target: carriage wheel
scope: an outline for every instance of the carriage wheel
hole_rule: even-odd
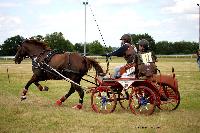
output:
[[[122,91],[119,93],[118,93],[117,97],[118,95],[118,99],[120,106],[124,109],[129,109],[129,98],[131,91],[132,93],[133,88],[131,85],[127,90],[126,92]]]
[[[120,93],[116,95],[118,96],[117,99],[119,99],[119,103],[122,108],[124,109],[128,109],[129,107],[129,95],[125,94],[124,95],[121,91]]]
[[[161,87],[159,87],[159,93],[161,94],[160,99],[160,105],[159,103],[158,108],[162,110],[166,110],[170,111],[174,110],[179,106],[180,102],[180,94],[178,90],[177,91],[173,88],[168,85],[164,84],[161,84]]]
[[[156,99],[155,95],[152,90],[147,87],[143,86],[137,86],[139,87],[135,87],[132,91],[129,98],[129,105],[131,110],[134,114],[138,114],[151,115],[154,111],[155,107]]]
[[[117,102],[116,96],[115,95],[113,91],[113,90],[108,87],[98,87],[92,92],[91,101],[91,105],[93,110],[98,113],[111,113],[115,110]]]

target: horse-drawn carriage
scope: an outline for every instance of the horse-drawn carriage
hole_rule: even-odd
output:
[[[121,68],[121,77],[116,79],[117,78],[111,78],[111,76],[102,76],[103,70],[101,66],[93,59],[81,56],[77,53],[70,53],[66,52],[62,53],[56,53],[51,50],[45,43],[34,40],[25,40],[19,47],[17,53],[15,57],[15,63],[19,64],[24,58],[28,57],[32,59],[32,63],[33,75],[26,85],[23,89],[21,99],[25,101],[29,86],[33,83],[37,86],[40,91],[48,91],[47,87],[42,87],[39,83],[39,81],[50,80],[48,79],[60,80],[64,79],[71,82],[71,88],[68,90],[70,91],[55,103],[60,106],[68,97],[76,91],[78,92],[80,97],[79,101],[79,105],[76,106],[76,108],[81,109],[82,107],[84,95],[83,87],[80,85],[80,81],[83,80],[89,81],[83,78],[92,67],[94,67],[96,71],[98,76],[92,78],[96,80],[95,86],[86,88],[90,88],[91,96],[91,104],[92,108],[95,112],[102,113],[110,113],[114,111],[118,100],[119,104],[120,102],[121,107],[125,109],[130,108],[134,114],[142,114],[149,115],[153,113],[156,106],[160,109],[165,110],[175,110],[178,106],[180,102],[180,95],[178,89],[178,84],[173,71],[172,77],[168,75],[154,74],[149,78],[138,76],[136,72],[137,72],[138,66],[134,64],[129,64]],[[150,65],[146,64],[144,68],[148,71]],[[107,60],[107,73],[109,66],[109,61]]]

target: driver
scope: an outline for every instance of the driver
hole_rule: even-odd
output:
[[[136,49],[135,45],[131,44],[131,36],[129,34],[125,34],[120,38],[121,42],[121,46],[120,48],[116,50],[111,53],[107,54],[107,57],[113,56],[124,57],[124,58],[127,62],[126,66],[128,64],[133,64],[137,62],[137,47]],[[112,77],[113,78],[119,78],[121,76],[120,73],[120,68],[121,68],[126,65],[119,65],[121,66],[116,66],[114,69],[114,73]]]

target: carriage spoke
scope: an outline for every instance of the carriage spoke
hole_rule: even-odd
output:
[[[159,88],[162,88],[160,89],[161,99],[160,104],[158,106],[160,109],[165,110],[170,110],[168,111],[174,110],[179,106],[180,100],[180,96],[179,92],[174,90],[174,88],[173,88],[168,85],[163,85]],[[163,98],[164,96],[164,100]]]
[[[99,87],[99,88],[97,87],[95,91],[92,93],[91,100],[91,104],[94,111],[98,113],[109,113],[113,112],[116,106],[116,98],[114,93],[111,89],[107,87],[103,88]]]
[[[138,87],[134,90],[133,91],[131,94],[131,96],[129,102],[130,107],[131,111],[135,114],[140,114],[149,115],[153,113],[155,106],[155,94],[148,88],[144,86],[140,86]]]

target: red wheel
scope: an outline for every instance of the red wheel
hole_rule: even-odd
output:
[[[164,84],[161,84],[160,88],[159,86],[160,100],[160,104],[157,105],[159,109],[163,110],[167,110],[170,111],[174,110],[179,106],[180,102],[180,94],[178,90],[177,91],[173,88],[168,85]]]
[[[155,95],[153,91],[147,87],[143,86],[137,86],[139,87],[135,87],[132,91],[129,98],[129,105],[131,110],[134,114],[138,114],[151,115],[154,111],[155,107],[156,99]]]
[[[131,85],[127,90],[127,91],[122,90],[120,93],[119,92],[117,96],[118,96],[117,100],[119,101],[120,106],[124,109],[129,109],[129,98],[131,91],[132,93],[133,88]]]
[[[124,109],[128,109],[129,107],[129,94],[122,94],[125,92],[122,93],[121,91],[120,93],[116,95],[119,96],[117,98],[121,107]]]
[[[117,100],[115,95],[112,89],[109,88],[111,87],[108,87],[104,86],[106,87],[99,86],[101,87],[97,87],[92,93],[91,100],[91,105],[93,110],[98,113],[112,113],[115,109],[116,108]]]

